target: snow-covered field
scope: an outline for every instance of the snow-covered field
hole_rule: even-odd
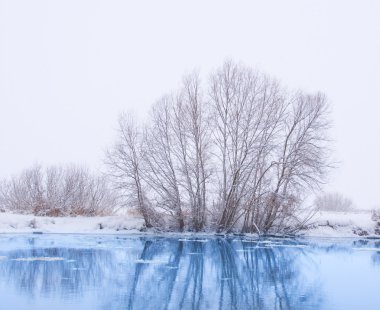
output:
[[[55,233],[111,233],[140,232],[144,225],[143,219],[141,218],[129,215],[123,215],[99,217],[41,217],[30,215],[26,215],[7,213],[0,213],[0,233],[30,233],[34,232]]]
[[[35,232],[52,233],[106,233],[110,234],[119,233],[140,233],[144,228],[144,223],[143,218],[130,214],[100,217],[41,217],[30,215],[25,215],[6,213],[0,213],[0,233],[31,233]],[[316,213],[309,223],[309,229],[299,232],[303,235],[313,237],[346,237],[369,236],[375,236],[375,231],[377,223],[371,219],[371,211],[342,212],[329,212],[325,211]]]
[[[303,234],[307,236],[324,237],[346,237],[369,236],[374,236],[377,223],[371,219],[372,214],[371,211],[336,212],[328,211],[322,211],[316,213],[309,223],[310,225],[309,229],[301,232]]]

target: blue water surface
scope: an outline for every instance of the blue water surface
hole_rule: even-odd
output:
[[[55,309],[218,309],[380,309],[380,240],[356,239],[294,239],[288,238],[206,237],[110,236],[44,234],[40,235],[0,235],[0,309]]]

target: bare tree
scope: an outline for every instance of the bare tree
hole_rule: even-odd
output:
[[[129,205],[137,208],[143,217],[147,228],[153,227],[156,218],[148,200],[144,188],[142,174],[143,148],[142,150],[143,137],[141,132],[133,119],[129,116],[125,115],[121,115],[119,119],[119,123],[118,140],[114,147],[107,152],[106,164],[108,165],[110,178],[111,176],[117,189],[121,193],[121,197],[124,205]]]
[[[180,163],[181,175],[183,181],[182,184],[188,195],[188,202],[191,212],[192,229],[199,231],[203,229],[206,221],[207,199],[207,185],[211,176],[210,157],[210,131],[208,111],[201,90],[200,80],[197,74],[193,74],[184,78],[183,83],[183,87],[177,97],[176,105],[174,107],[174,132],[176,139],[176,144],[175,153]]]
[[[210,138],[208,112],[201,92],[200,81],[197,75],[193,74],[184,78],[182,87],[177,93],[165,96],[153,106],[150,125],[146,129],[144,158],[146,163],[144,178],[151,188],[152,199],[157,207],[174,218],[178,228],[182,231],[186,225],[192,230],[199,231],[203,229],[206,223],[207,195],[206,191],[211,171],[209,162],[210,150]]]
[[[174,218],[180,231],[183,231],[185,225],[183,211],[183,206],[184,202],[181,196],[179,163],[175,155],[176,139],[173,129],[174,115],[173,98],[170,96],[165,96],[153,106],[151,117],[151,125],[146,129],[144,159],[146,160],[147,168],[144,177],[154,193],[154,200],[157,206]]]
[[[317,188],[323,183],[331,161],[329,159],[330,152],[327,132],[330,126],[328,106],[324,95],[318,93],[314,95],[306,95],[302,93],[297,93],[290,100],[290,104],[287,112],[283,120],[283,127],[281,131],[280,139],[281,143],[278,149],[278,159],[276,163],[276,175],[273,189],[268,198],[266,212],[264,218],[263,229],[267,231],[277,222],[277,227],[283,227],[285,220],[291,218],[294,213],[294,208],[298,208],[304,195],[310,190]]]
[[[244,214],[245,218],[244,223],[245,230],[251,229],[247,226],[252,225],[256,227],[254,211],[262,192],[265,191],[265,176],[273,165],[270,160],[276,133],[278,134],[279,125],[285,109],[284,101],[278,83],[262,75],[257,74],[248,68],[227,61],[211,78],[210,98],[214,109],[215,126],[214,131],[214,140],[216,149],[215,158],[217,162],[222,168],[219,172],[220,188],[220,195],[218,204],[220,209],[220,217],[218,221],[219,230],[229,230]]]

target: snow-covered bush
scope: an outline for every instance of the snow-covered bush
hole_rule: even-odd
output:
[[[380,221],[380,210],[372,210],[372,215],[371,217],[373,221]]]
[[[339,193],[325,193],[325,194],[318,196],[315,200],[315,206],[317,210],[324,211],[333,211],[344,212],[351,211],[355,209],[354,205],[351,199],[348,198]]]
[[[372,220],[376,222],[375,227],[375,234],[380,235],[380,209],[378,210],[372,210]]]
[[[24,170],[21,174],[10,179],[2,182],[0,186],[0,209],[13,212],[43,216],[75,216],[79,215],[88,216],[104,215],[112,213],[116,203],[115,196],[108,186],[107,180],[103,177],[98,177],[91,174],[87,169],[70,165],[63,167],[51,167],[44,169],[40,166],[36,166],[30,169]]]

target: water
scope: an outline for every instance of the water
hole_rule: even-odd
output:
[[[65,235],[0,235],[0,309],[55,309],[206,309],[380,309],[380,240],[283,239],[213,238],[144,237]]]

